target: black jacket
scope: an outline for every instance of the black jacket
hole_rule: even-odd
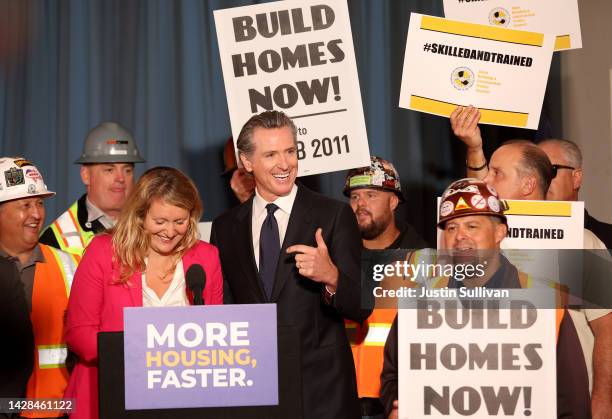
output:
[[[361,322],[370,314],[360,309],[360,261],[361,241],[357,224],[352,211],[348,205],[311,191],[302,185],[298,185],[297,194],[291,213],[277,268],[276,277],[270,302],[277,304],[278,325],[295,327],[301,340],[303,402],[305,419],[355,419],[360,417],[356,387],[355,370],[351,351],[344,327],[344,317]],[[226,302],[243,304],[267,302],[255,262],[251,234],[252,198],[222,215],[213,222],[211,240],[219,249],[225,284],[224,295]],[[316,246],[315,232],[320,226],[323,231],[323,237],[333,261],[340,272],[337,292],[330,303],[323,298],[324,288],[321,284],[300,276],[295,267],[294,256],[286,253],[287,247],[297,244]]]
[[[34,342],[33,333],[23,285],[20,279],[15,263],[0,256],[0,329],[3,335],[2,343],[0,347],[0,398],[16,398],[25,396],[26,385],[33,368]]]

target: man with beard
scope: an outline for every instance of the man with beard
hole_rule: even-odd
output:
[[[363,247],[367,249],[413,249],[423,247],[427,245],[410,224],[395,219],[395,211],[400,203],[404,203],[405,199],[402,193],[399,175],[392,163],[379,157],[371,156],[371,162],[370,166],[352,169],[347,173],[343,194],[350,198],[350,204],[356,216],[361,234]]]
[[[395,217],[395,211],[399,204],[405,202],[398,173],[391,162],[372,155],[370,166],[352,169],[347,174],[343,193],[350,198],[350,204],[358,223],[364,249],[376,250],[391,249],[412,249],[426,247],[426,244],[416,232],[412,226],[405,222],[397,223]],[[346,320],[345,325],[353,353],[362,418],[383,419],[384,409],[379,399],[380,393],[380,377],[383,361],[383,347],[397,311],[393,309],[374,309],[369,318],[361,324]]]

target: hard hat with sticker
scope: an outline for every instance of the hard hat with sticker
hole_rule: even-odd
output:
[[[54,195],[56,192],[49,191],[44,183],[42,176],[36,167],[30,162],[22,158],[4,157],[0,159],[0,202],[4,202],[17,199],[36,197],[34,196],[46,197]]]
[[[446,222],[451,219],[465,216],[476,215],[480,215],[495,216],[501,218],[504,223],[508,222],[503,212],[503,206],[497,197],[497,192],[491,187],[481,180],[470,178],[466,178],[454,182],[446,189],[442,196],[442,201],[440,206],[438,227],[443,228]]]
[[[370,166],[362,167],[349,170],[345,180],[345,186],[343,192],[345,196],[349,197],[351,191],[357,189],[376,189],[394,192],[398,197],[401,203],[405,201],[403,194],[401,190],[401,185],[399,175],[392,163],[377,156],[371,156],[371,162]]]

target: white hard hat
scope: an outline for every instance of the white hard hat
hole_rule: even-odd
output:
[[[30,162],[20,157],[0,157],[0,202],[4,202],[17,199],[35,197],[35,196],[46,197],[55,195],[55,192],[49,191],[44,183],[42,176],[36,167]]]

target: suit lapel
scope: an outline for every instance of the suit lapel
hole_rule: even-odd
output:
[[[312,238],[308,237],[310,230],[310,225],[312,221],[311,214],[312,201],[308,197],[308,190],[302,185],[298,183],[298,188],[297,195],[292,208],[284,240],[282,244],[270,302],[276,302],[286,282],[296,274],[294,255],[286,253],[286,249],[290,246],[296,244],[308,244],[314,237],[314,232]]]
[[[262,285],[254,256],[252,232],[252,198],[244,204],[238,213],[236,218],[237,222],[233,226],[233,236],[236,240],[237,251],[240,265],[244,272],[244,277],[253,294],[262,302],[266,302],[265,292]]]

